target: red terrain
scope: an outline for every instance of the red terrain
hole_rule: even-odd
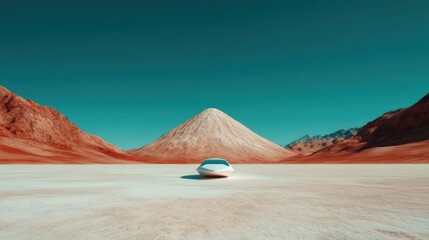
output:
[[[296,163],[429,163],[429,94],[428,94],[411,107],[385,113],[380,117],[368,123],[360,129],[356,136],[350,139],[344,140],[316,151],[312,155],[304,157],[294,157],[287,159],[281,162]]]
[[[85,133],[63,115],[54,109],[50,107],[40,105],[31,100],[26,100],[14,94],[5,88],[0,86],[0,163],[9,163],[13,162],[24,163],[75,163],[98,162],[103,163],[118,162],[131,160],[134,158],[112,145],[107,143],[99,137]]]
[[[259,136],[241,124],[217,109],[208,109],[200,114],[174,129],[154,142],[141,148],[127,152],[121,150],[98,137],[85,133],[63,115],[51,107],[42,106],[31,100],[26,100],[12,93],[8,90],[0,86],[0,163],[118,163],[141,162],[176,163],[197,163],[207,157],[223,157],[234,163],[391,163],[429,163],[429,94],[411,107],[390,112],[370,122],[360,129],[356,136],[349,139],[339,141],[320,149],[308,156],[296,156],[291,152]]]

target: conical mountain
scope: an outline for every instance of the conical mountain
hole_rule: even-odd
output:
[[[293,153],[281,147],[258,135],[240,123],[219,110],[213,108],[209,108],[162,136],[157,140],[139,149],[131,150],[130,153],[142,157],[149,162],[172,163],[198,163],[207,158],[215,157],[224,158],[233,163],[243,163],[274,162],[293,155]]]

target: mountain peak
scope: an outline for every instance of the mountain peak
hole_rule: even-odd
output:
[[[214,108],[208,108],[204,110],[199,114],[197,115],[226,115],[225,113],[218,109]]]
[[[202,112],[223,112],[219,110],[220,109],[214,108],[208,108],[206,109]]]
[[[0,96],[4,96],[4,95],[12,93],[8,90],[8,89],[2,86],[0,86]]]
[[[240,123],[218,109],[212,108],[208,108],[192,118],[165,134],[155,141],[139,149],[131,151],[130,153],[147,158],[149,161],[167,163],[196,163],[200,162],[206,158],[218,157],[225,158],[229,161],[237,163],[256,162],[272,162],[281,160],[294,154],[281,147],[258,135]]]

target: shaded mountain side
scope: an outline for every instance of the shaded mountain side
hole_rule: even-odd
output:
[[[421,141],[429,139],[429,93],[420,100],[420,101],[408,108],[401,109],[383,114],[382,116],[368,123],[358,132],[357,136],[360,137],[360,141],[368,143],[363,148],[363,149],[375,147],[387,146],[391,146]]]
[[[381,164],[404,163],[416,163],[429,164],[429,140],[424,141],[414,142],[395,146],[375,147],[362,150],[357,152],[353,151],[345,151],[343,150],[335,153],[311,155],[312,156],[304,156],[292,157],[279,162],[281,163],[298,164],[370,164],[374,163]]]

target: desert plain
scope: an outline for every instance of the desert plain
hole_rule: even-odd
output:
[[[178,165],[131,164],[127,165],[0,165],[0,239],[294,239],[429,239],[429,165],[418,164],[410,165],[399,164],[395,165],[322,165],[238,164],[233,166],[236,171],[230,178],[214,179],[202,179],[197,176],[196,165],[190,164]]]

